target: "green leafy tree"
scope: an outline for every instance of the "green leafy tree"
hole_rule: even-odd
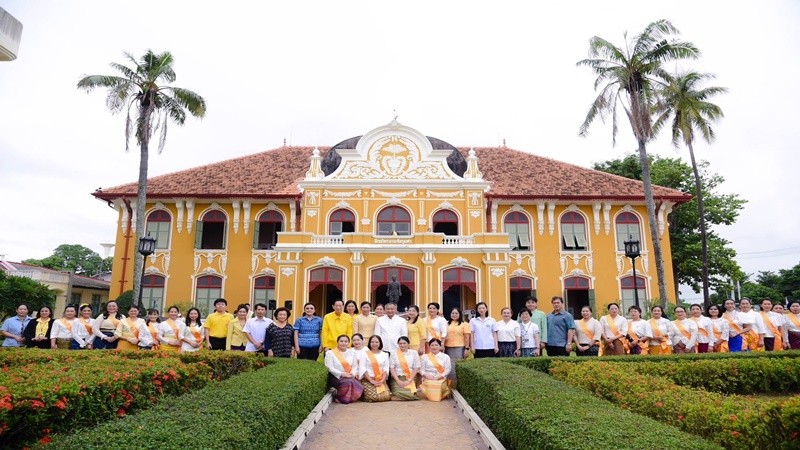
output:
[[[166,142],[167,124],[171,121],[179,125],[184,125],[187,113],[199,118],[205,117],[206,109],[205,100],[198,94],[190,90],[169,85],[175,81],[176,75],[173,69],[174,60],[170,52],[156,53],[149,50],[138,60],[130,53],[123,53],[132,66],[116,63],[109,64],[120,75],[85,75],[77,84],[77,88],[90,92],[97,88],[106,88],[108,92],[106,102],[108,108],[114,115],[125,110],[127,114],[125,132],[127,152],[129,145],[132,132],[140,148],[140,159],[136,206],[136,219],[135,230],[141,235],[145,228],[145,210],[150,139],[160,130],[158,152],[162,151]],[[141,288],[142,256],[135,252],[134,275],[134,296],[136,299]]]
[[[710,306],[709,271],[707,229],[705,219],[703,188],[693,146],[694,140],[697,134],[710,144],[716,137],[712,124],[724,116],[719,106],[708,100],[714,96],[727,92],[727,89],[720,87],[702,87],[703,82],[715,77],[710,74],[703,74],[695,72],[686,72],[674,75],[664,74],[666,84],[661,87],[659,94],[660,100],[658,106],[660,113],[654,125],[655,130],[659,130],[671,121],[670,125],[673,143],[677,148],[681,140],[688,148],[695,182],[694,190],[699,214],[700,225],[702,275],[702,288],[705,307]]]
[[[16,308],[22,303],[27,304],[30,312],[38,310],[41,306],[49,306],[52,308],[55,302],[55,293],[45,285],[29,278],[13,276],[7,274],[0,270],[0,321],[10,315],[16,314]]]
[[[676,287],[680,284],[690,285],[695,292],[700,292],[703,276],[702,261],[700,257],[702,245],[699,230],[700,217],[695,198],[688,202],[674,207],[672,212],[668,217],[674,274],[674,283]],[[730,225],[734,223],[746,202],[737,195],[719,193],[718,188],[725,180],[720,175],[708,172],[708,162],[701,161],[698,166],[702,189],[705,200],[705,222],[711,225]],[[742,279],[744,274],[735,259],[736,253],[727,240],[719,236],[712,228],[707,231],[707,241],[709,249],[709,284],[715,290],[724,290],[730,283],[729,278]],[[685,191],[691,190],[695,185],[693,168],[678,158],[664,158],[656,156],[648,158],[650,163],[653,182],[658,185]],[[594,169],[634,179],[641,179],[642,173],[637,155],[629,155],[624,158],[611,160],[594,164]]]
[[[27,259],[22,262],[26,264],[62,271],[72,271],[77,274],[85,276],[95,276],[104,271],[111,269],[112,258],[103,259],[100,255],[89,248],[78,244],[63,244],[54,249],[53,254],[43,259]]]
[[[621,106],[628,118],[637,142],[642,175],[643,187],[660,294],[662,306],[668,302],[662,252],[657,225],[650,170],[646,146],[656,135],[652,123],[654,107],[656,101],[655,88],[659,78],[664,74],[663,65],[672,61],[687,58],[697,58],[700,52],[692,43],[677,40],[678,31],[667,19],[649,23],[643,31],[629,40],[624,33],[625,45],[619,47],[604,39],[596,36],[590,39],[589,58],[578,62],[578,66],[588,66],[597,76],[594,85],[600,92],[592,104],[579,131],[580,136],[586,136],[591,123],[599,116],[604,119],[610,114],[612,121],[612,142],[616,144],[617,126],[617,106]]]

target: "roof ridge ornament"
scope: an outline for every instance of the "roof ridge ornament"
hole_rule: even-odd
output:
[[[325,175],[321,168],[321,162],[322,158],[319,151],[318,147],[315,147],[312,153],[310,167],[308,171],[306,172],[305,177],[306,180],[319,180],[324,179]]]
[[[478,167],[478,158],[474,149],[474,147],[471,147],[468,153],[467,162],[467,168],[464,174],[464,178],[468,181],[483,181],[481,172]]]

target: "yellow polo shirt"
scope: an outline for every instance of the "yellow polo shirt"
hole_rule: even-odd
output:
[[[209,314],[204,323],[204,328],[208,330],[210,337],[221,338],[226,338],[228,334],[228,325],[234,318],[233,314],[227,313],[220,314],[216,312]]]
[[[343,312],[338,316],[334,311],[325,315],[323,320],[322,335],[322,346],[330,349],[337,347],[337,338],[342,335],[347,335],[348,337],[352,337],[352,317]]]

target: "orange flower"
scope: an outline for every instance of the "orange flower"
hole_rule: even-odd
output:
[[[126,415],[126,413],[125,409],[121,408],[116,412],[117,417],[122,417]]]
[[[734,422],[738,420],[737,416],[735,415],[730,415],[729,418],[731,421],[735,421]]]
[[[42,401],[38,400],[34,400],[31,402],[31,406],[34,408],[44,408],[45,406],[45,405]]]
[[[656,401],[655,406],[656,406],[660,408],[661,407],[663,407],[663,402],[659,402],[661,401],[657,402]]]
[[[40,444],[45,445],[49,444],[52,440],[53,439],[48,436],[43,436],[39,441]]]
[[[741,434],[737,431],[732,431],[731,434],[734,437],[739,437]]]
[[[63,410],[66,409],[66,404],[63,398],[62,400],[58,400],[53,406],[56,408]]]

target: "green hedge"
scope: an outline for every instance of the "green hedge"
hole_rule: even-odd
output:
[[[797,448],[799,441],[787,430],[799,428],[791,417],[782,417],[782,407],[774,402],[753,402],[736,395],[725,395],[677,385],[666,377],[640,374],[637,370],[639,366],[602,361],[574,364],[565,361],[553,363],[549,369],[552,376],[573,386],[585,389],[621,407],[652,418],[664,423],[674,424],[684,430],[713,441],[728,449],[746,449]]]
[[[280,448],[327,391],[327,371],[323,365],[308,361],[291,359],[268,360],[267,368],[239,375],[155,406],[143,412],[78,433],[67,436],[55,436],[48,448],[91,450],[146,448],[194,448],[235,449],[254,448],[273,449]]]
[[[459,391],[507,448],[570,449],[644,449],[667,448],[696,449],[719,449],[717,445],[659,422],[619,408],[583,390],[570,386],[547,375],[496,359],[479,359],[459,363],[456,367]]]

